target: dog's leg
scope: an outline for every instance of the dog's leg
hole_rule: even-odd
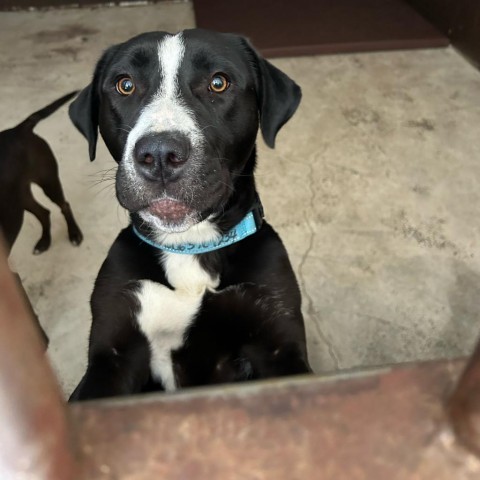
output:
[[[76,401],[133,394],[141,392],[150,379],[150,352],[148,343],[145,337],[137,330],[133,330],[128,333],[128,342],[122,341],[123,346],[112,347],[108,348],[104,347],[97,351],[89,353],[89,363],[86,373],[70,397],[69,401]]]
[[[57,180],[44,188],[46,194],[53,202],[59,206],[67,224],[69,239],[72,244],[76,246],[80,245],[83,240],[83,235],[74,217],[69,203],[65,200],[59,179],[57,177]]]
[[[50,200],[60,207],[67,224],[69,238],[72,244],[79,245],[83,239],[83,235],[76,222],[72,213],[70,206],[66,200],[64,195],[59,176],[58,165],[52,150],[46,141],[34,133],[30,139],[30,145],[34,147],[34,155],[31,161],[32,169],[31,181],[39,185]]]
[[[10,255],[11,250],[23,224],[24,208],[20,201],[11,205],[6,208],[1,209],[0,216],[0,234],[3,234],[5,241],[7,257]]]
[[[50,214],[49,210],[40,205],[34,198],[30,190],[26,196],[24,205],[26,210],[31,213],[37,218],[40,223],[42,227],[42,233],[41,237],[35,245],[33,253],[35,254],[39,254],[45,251],[49,248],[51,243],[50,226]]]
[[[65,201],[61,207],[61,210],[67,224],[70,242],[76,246],[80,245],[83,240],[83,235],[75,220],[69,203]]]
[[[80,245],[83,239],[83,235],[74,218],[70,205],[65,198],[58,174],[50,178],[46,182],[42,182],[40,185],[43,190],[53,203],[59,206],[67,224],[69,238],[71,243],[76,246]]]

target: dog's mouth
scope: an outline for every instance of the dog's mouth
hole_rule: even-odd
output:
[[[166,223],[178,223],[182,222],[184,218],[195,212],[184,203],[174,199],[168,198],[164,198],[151,202],[147,209],[149,213],[157,217]]]
[[[158,229],[166,233],[181,232],[188,230],[192,225],[197,224],[199,220],[197,211],[193,209],[181,201],[166,197],[152,201],[147,207],[139,211],[140,217]]]

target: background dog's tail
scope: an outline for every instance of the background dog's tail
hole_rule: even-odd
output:
[[[32,114],[18,126],[27,127],[32,129],[42,120],[48,117],[63,105],[75,96],[78,92],[78,90],[66,95],[56,100],[50,104]]]

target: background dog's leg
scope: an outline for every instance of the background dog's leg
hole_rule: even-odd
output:
[[[21,200],[14,202],[6,208],[1,209],[0,216],[0,234],[3,234],[6,247],[7,257],[8,257],[22,227],[24,215],[24,207],[22,204]]]
[[[75,220],[69,203],[65,201],[61,208],[62,214],[63,214],[67,224],[69,234],[69,238],[71,243],[76,246],[80,245],[83,239],[83,235],[77,224]]]
[[[69,238],[71,243],[76,246],[80,245],[83,239],[83,235],[74,218],[70,205],[65,199],[62,187],[58,175],[56,177],[49,179],[49,181],[40,185],[50,200],[59,206],[67,224]]]
[[[32,179],[34,183],[40,186],[49,199],[54,203],[59,206],[66,221],[68,229],[68,233],[70,241],[73,245],[80,245],[83,239],[82,233],[75,220],[69,204],[66,200],[64,194],[60,181],[57,162],[51,149],[47,143],[40,137],[34,135],[33,141],[36,147],[36,156],[34,165],[35,171]]]
[[[49,248],[51,243],[50,226],[50,212],[45,208],[38,203],[34,198],[30,190],[25,199],[25,209],[36,217],[41,224],[42,228],[42,233],[41,237],[36,244],[34,248],[34,254],[39,254],[45,251]]]

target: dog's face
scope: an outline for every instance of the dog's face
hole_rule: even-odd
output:
[[[89,142],[90,158],[94,160],[98,128],[118,166],[116,185],[117,196],[121,205],[157,231],[168,233],[185,231],[203,219],[220,213],[236,190],[236,179],[248,170],[253,173],[255,140],[259,124],[267,144],[273,148],[277,132],[296,110],[301,96],[299,87],[283,73],[258,55],[243,37],[200,30],[188,30],[175,35],[162,32],[146,33],[107,50],[97,65],[92,83],[79,96],[71,106],[70,117]]]

